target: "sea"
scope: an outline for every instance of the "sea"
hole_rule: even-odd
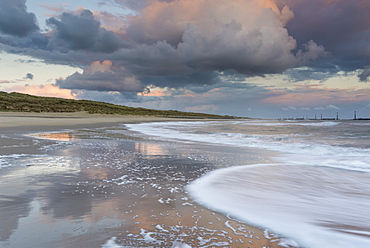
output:
[[[197,142],[231,147],[236,149],[241,147],[260,150],[262,154],[267,154],[270,158],[266,160],[266,156],[262,156],[261,160],[245,161],[245,165],[233,165],[232,161],[224,167],[209,172],[187,185],[188,194],[202,205],[239,219],[247,223],[259,226],[293,239],[302,247],[323,248],[361,248],[370,247],[370,122],[354,120],[333,121],[257,120],[234,120],[236,121],[147,123],[126,125],[130,130],[160,139],[181,142]]]
[[[104,248],[163,247],[179,248],[202,247],[245,247],[370,248],[370,120],[278,120],[234,119],[236,120],[149,122],[106,127],[33,133],[11,132],[0,134],[5,146],[0,148],[0,247],[97,247]]]

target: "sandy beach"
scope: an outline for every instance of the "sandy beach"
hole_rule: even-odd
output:
[[[131,116],[96,114],[89,114],[85,112],[63,113],[43,113],[21,112],[0,112],[0,128],[17,128],[22,127],[28,130],[36,129],[41,127],[48,129],[53,129],[53,130],[66,128],[93,127],[100,127],[108,125],[114,125],[118,123],[135,123],[140,122],[186,120],[190,119],[172,118],[167,118],[147,116]]]
[[[186,191],[186,185],[203,174],[223,165],[214,163],[221,159],[236,162],[246,160],[246,155],[235,156],[235,149],[199,144],[179,144],[140,138],[131,134],[120,124],[161,121],[179,121],[179,119],[147,117],[99,115],[91,115],[83,113],[60,114],[18,113],[0,113],[0,247],[130,247],[279,247],[280,238],[266,231],[238,221],[229,216],[208,209],[199,205],[190,198]]]

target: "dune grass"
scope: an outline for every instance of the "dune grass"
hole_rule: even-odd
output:
[[[67,99],[52,97],[43,97],[13,92],[12,93],[0,92],[0,111],[13,112],[48,112],[52,113],[79,112],[83,111],[92,114],[108,114],[144,116],[172,117],[175,118],[186,118],[229,119],[234,119],[238,117],[218,115],[201,113],[188,112],[184,112],[173,110],[157,110],[151,109],[130,107],[102,102],[86,100],[79,100]]]

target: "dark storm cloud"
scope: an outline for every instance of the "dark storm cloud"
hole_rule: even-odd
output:
[[[27,73],[25,77],[24,78],[24,79],[28,79],[33,80],[34,76],[33,74],[29,73]]]
[[[364,82],[368,82],[368,80],[370,76],[370,67],[366,67],[358,76],[360,80],[360,81]]]
[[[370,1],[366,0],[312,0],[308,1],[304,0],[275,0],[282,6],[286,4],[291,8],[294,13],[294,19],[289,22],[286,27],[290,34],[297,40],[298,44],[302,44],[312,40],[319,44],[324,46],[327,51],[331,53],[331,57],[325,58],[329,66],[334,64],[345,70],[353,70],[364,67],[366,65],[370,64]],[[323,66],[321,64],[316,67]]]
[[[215,85],[224,80],[223,73],[234,74],[238,77],[261,76],[286,72],[296,80],[327,78],[341,70],[352,70],[363,68],[370,63],[369,34],[370,6],[368,0],[311,0],[268,0],[264,1],[250,0],[179,0],[175,1],[145,0],[141,1],[117,0],[115,2],[136,11],[137,15],[119,19],[124,21],[118,35],[102,26],[98,19],[89,9],[78,12],[63,13],[47,20],[52,29],[49,33],[34,32],[22,37],[0,35],[0,49],[8,52],[24,54],[43,59],[47,63],[65,64],[87,69],[96,61],[111,60],[111,68],[107,70],[98,70],[93,73],[76,73],[57,83],[62,88],[93,90],[102,91],[139,92],[149,85],[174,88],[199,86],[209,89],[208,85]],[[0,3],[23,3],[25,13],[25,1],[0,0]],[[367,78],[365,70],[359,79]],[[307,70],[294,70],[306,65]]]
[[[141,14],[128,19],[126,32],[123,36],[125,42],[117,35],[101,27],[100,23],[89,10],[84,10],[80,13],[63,13],[58,17],[49,18],[48,23],[54,30],[44,35],[39,33],[22,39],[8,39],[5,43],[10,52],[14,47],[19,52],[38,57],[52,63],[73,63],[87,66],[94,61],[111,60],[115,67],[114,73],[98,72],[95,77],[91,75],[75,74],[58,83],[61,87],[74,89],[76,88],[94,90],[124,90],[115,78],[120,68],[132,75],[144,85],[179,88],[188,85],[209,85],[217,83],[220,79],[218,75],[222,71],[232,71],[249,76],[280,73],[290,68],[307,63],[318,58],[324,54],[324,48],[311,40],[297,49],[295,39],[290,36],[284,26],[294,15],[288,8],[271,10],[256,0],[235,0],[226,2],[221,0],[189,1],[147,1],[143,6],[136,6]],[[112,80],[112,83],[103,82],[102,75]],[[293,53],[294,48],[297,52]]]
[[[297,49],[295,39],[289,35],[284,27],[286,21],[292,18],[293,14],[286,7],[281,11],[268,9],[264,4],[257,1],[246,1],[236,0],[228,2],[217,0],[215,1],[175,1],[171,2],[151,1],[151,5],[142,10],[140,15],[129,18],[129,25],[125,37],[137,45],[131,49],[119,51],[121,57],[127,59],[125,66],[133,69],[137,73],[153,76],[180,75],[196,82],[192,75],[206,74],[217,71],[233,70],[249,76],[280,73],[292,67],[308,63],[320,57],[325,54],[325,49],[313,41],[309,41]],[[204,80],[198,83],[204,84]],[[291,52],[296,49],[296,53]]]
[[[130,95],[125,92],[101,92],[91,91],[75,92],[78,97],[84,99],[91,99],[129,106],[162,109],[171,109],[222,114],[242,116],[248,116],[248,108],[254,105],[255,101],[258,101],[268,90],[255,86],[243,83],[232,83],[220,82],[213,85],[214,86],[207,85],[203,87],[199,85],[191,85],[185,88],[179,89],[168,89],[164,90],[164,95],[156,96],[155,93],[144,96],[140,94]]]
[[[121,73],[107,72],[97,72],[91,75],[87,75],[76,72],[65,79],[66,80],[59,79],[56,81],[56,85],[63,89],[78,89],[83,90],[104,91],[137,92],[141,92],[145,89],[140,82],[134,77],[125,77]]]
[[[74,90],[75,91],[71,91],[80,99],[83,99],[92,100],[111,103],[116,104],[126,105],[132,102],[140,102],[140,93],[139,95],[135,92],[116,92],[102,91]]]
[[[193,87],[197,86],[203,88],[204,90],[214,87],[213,85],[221,81],[219,73],[212,71],[196,71],[192,73],[185,76],[176,76],[176,75],[157,77],[142,77],[140,81],[147,83],[148,85],[152,85],[160,87],[170,87],[176,89],[187,87]]]
[[[52,37],[49,44],[54,47],[66,45],[69,49],[76,50],[83,50],[97,52],[113,52],[120,48],[123,44],[121,38],[111,31],[109,31],[101,27],[100,22],[95,19],[91,11],[87,10],[83,10],[80,14],[64,13],[58,19],[54,17],[48,19],[47,23],[55,29],[55,36]]]
[[[56,85],[64,89],[88,90],[97,91],[108,91],[131,92],[142,92],[146,89],[137,78],[123,70],[116,70],[112,67],[112,63],[109,61],[105,61],[101,63],[99,62],[94,62],[91,66],[85,67],[83,73],[77,72],[69,76],[65,79],[60,79],[56,81]]]
[[[27,0],[0,0],[0,31],[7,34],[19,36],[25,36],[34,31],[38,30],[38,27],[36,23],[36,18],[34,14],[27,12],[27,8],[25,4]]]
[[[150,6],[142,10],[141,15],[131,18],[129,27],[127,29],[127,37],[136,42],[143,43],[133,52],[142,53],[144,49],[148,54],[156,56],[171,56],[179,61],[181,65],[206,71],[218,70],[220,71],[232,69],[245,74],[255,75],[269,73],[279,73],[299,63],[300,58],[295,57],[291,52],[295,48],[295,41],[287,33],[280,19],[284,15],[281,13],[277,14],[272,11],[263,11],[264,7],[255,1],[231,1],[227,2],[216,0],[214,1],[174,1],[169,3],[158,1],[153,2]],[[214,21],[217,16],[218,20]]]

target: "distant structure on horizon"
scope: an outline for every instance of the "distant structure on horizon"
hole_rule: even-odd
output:
[[[337,112],[335,118],[331,118],[323,117],[323,114],[321,114],[320,119],[317,119],[317,116],[316,113],[314,118],[303,117],[299,117],[293,118],[294,117],[288,118],[277,118],[280,120],[340,120],[339,117],[339,112]],[[354,116],[353,120],[370,120],[370,118],[357,118],[357,111],[354,111]]]
[[[357,118],[357,113],[358,112],[354,111],[354,119],[352,120],[370,120],[370,118]]]

